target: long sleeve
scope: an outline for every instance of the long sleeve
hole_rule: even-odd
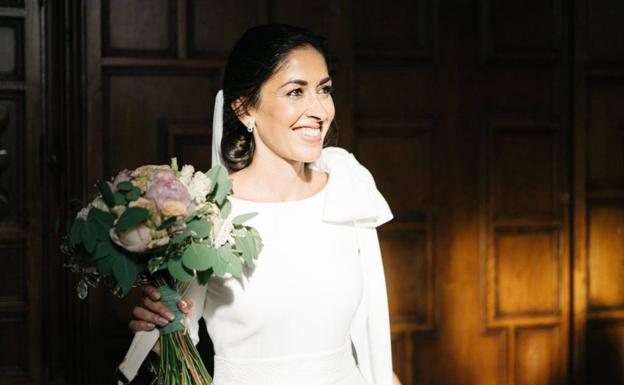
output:
[[[364,274],[366,281],[367,298],[366,315],[367,319],[366,328],[370,364],[373,385],[392,385],[392,364],[391,341],[389,313],[386,284],[377,230],[373,228],[360,228],[362,234],[360,238],[362,259],[364,264]]]

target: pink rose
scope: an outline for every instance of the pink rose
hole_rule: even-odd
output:
[[[118,173],[118,174],[114,179],[112,183],[109,183],[110,186],[112,191],[115,192],[118,190],[118,185],[122,182],[126,181],[130,181],[132,178],[131,179],[132,170],[125,169]]]
[[[175,202],[182,205],[186,209],[190,204],[190,195],[186,187],[178,180],[173,171],[166,171],[162,170],[156,172],[152,177],[147,188],[146,197],[152,199],[157,205],[160,210],[172,204],[166,202]]]
[[[119,233],[113,228],[111,228],[109,234],[113,242],[131,252],[145,252],[149,247],[150,242],[152,242],[151,230],[147,226],[140,224],[120,233]]]

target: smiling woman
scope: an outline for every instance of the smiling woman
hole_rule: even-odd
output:
[[[393,375],[387,295],[382,261],[376,228],[394,217],[369,171],[344,149],[324,146],[335,115],[332,82],[322,39],[303,29],[284,25],[263,25],[248,30],[234,47],[225,70],[223,88],[223,128],[216,123],[212,134],[223,139],[212,148],[222,148],[219,157],[228,169],[233,183],[232,216],[245,212],[258,212],[249,223],[260,232],[264,245],[255,267],[247,269],[241,279],[212,277],[206,286],[191,285],[186,306],[180,308],[189,316],[189,327],[193,341],[198,342],[198,320],[203,317],[214,346],[214,384],[219,385],[291,385],[388,385],[399,382]],[[168,310],[160,303],[155,288],[147,288],[144,306],[135,308],[131,329],[148,330],[167,322]]]

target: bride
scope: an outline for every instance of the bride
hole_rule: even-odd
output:
[[[187,297],[177,304],[188,317],[190,334],[198,342],[198,319],[203,317],[214,346],[214,385],[330,385],[387,385],[399,383],[392,369],[387,293],[376,227],[392,219],[392,213],[367,170],[345,149],[323,146],[335,114],[326,50],[322,39],[301,28],[274,24],[254,27],[247,31],[235,45],[225,68],[222,93],[217,98],[213,139],[213,163],[222,163],[228,168],[233,185],[232,216],[249,212],[259,213],[247,223],[261,233],[264,246],[254,267],[246,269],[242,279],[213,277],[206,286],[193,285]],[[148,331],[167,324],[172,314],[160,301],[156,288],[146,286],[144,304],[133,308],[132,331]]]

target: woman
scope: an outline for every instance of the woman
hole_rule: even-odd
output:
[[[321,39],[302,29],[284,25],[263,25],[248,30],[233,48],[224,73],[223,137],[217,158],[227,166],[233,183],[232,216],[248,212],[259,212],[248,224],[260,231],[264,245],[255,267],[246,270],[243,279],[213,277],[206,287],[192,285],[188,300],[179,302],[179,308],[188,315],[192,339],[198,341],[197,320],[204,316],[215,350],[215,385],[290,384],[390,385],[393,380],[387,298],[377,235],[375,227],[390,220],[392,215],[384,199],[376,189],[372,176],[352,155],[340,148],[323,146],[335,114],[326,51]],[[171,313],[158,301],[159,295],[155,288],[147,287],[144,304],[134,308],[130,327],[134,332],[165,325]]]

